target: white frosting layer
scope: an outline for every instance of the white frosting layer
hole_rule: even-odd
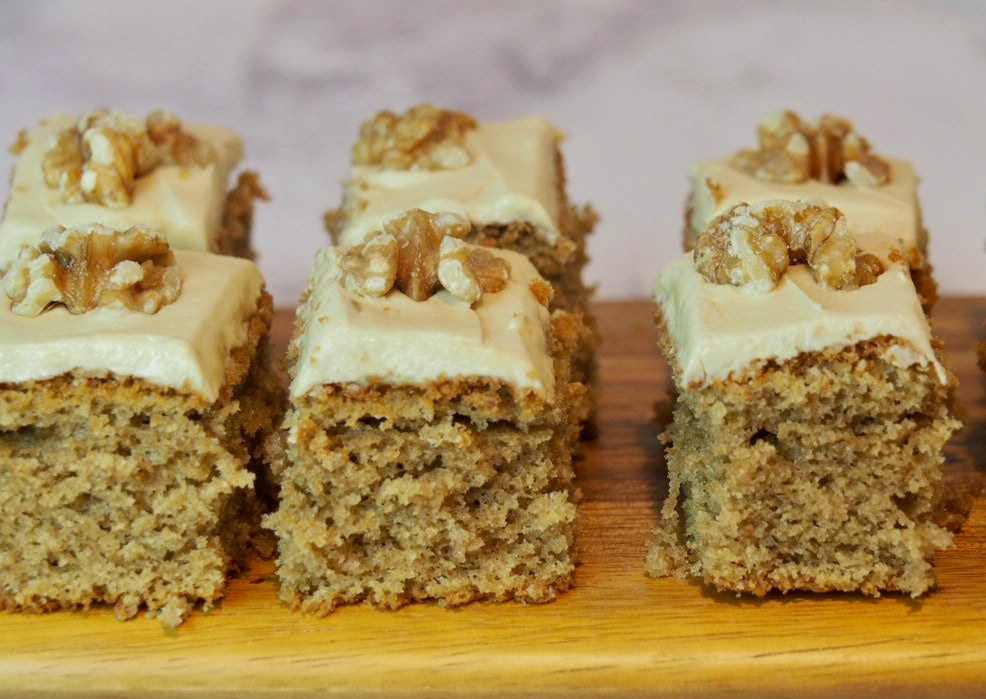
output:
[[[247,342],[247,320],[255,312],[264,281],[257,267],[250,261],[206,253],[175,251],[176,258],[184,279],[180,298],[151,315],[118,308],[99,308],[80,315],[72,315],[59,305],[34,318],[12,314],[8,297],[0,295],[0,383],[16,383],[50,378],[70,372],[136,377],[157,385],[197,394],[210,401],[216,400],[224,383],[230,351]]]
[[[472,308],[443,291],[422,302],[415,302],[397,289],[380,298],[357,296],[345,290],[340,282],[335,248],[320,250],[310,282],[308,299],[298,311],[303,327],[297,340],[299,352],[290,394],[297,398],[323,385],[380,381],[395,385],[420,385],[447,379],[477,377],[499,379],[522,391],[530,391],[551,400],[554,394],[554,367],[546,349],[551,315],[532,295],[529,284],[540,277],[526,257],[509,251],[489,250],[508,261],[511,271],[507,287],[499,293],[486,293]]]
[[[444,212],[458,213],[478,225],[507,223],[518,221],[533,224],[538,235],[552,245],[559,237],[559,218],[557,148],[562,137],[559,131],[540,117],[508,122],[482,123],[466,133],[465,143],[474,160],[466,167],[439,171],[383,170],[373,167],[354,167],[347,185],[346,211],[354,212],[347,221],[337,242],[344,247],[361,243],[368,233],[379,229],[383,222],[413,208],[420,208],[433,213]]]
[[[223,211],[230,172],[243,158],[243,142],[235,132],[224,128],[188,123],[183,126],[187,131],[211,145],[216,155],[215,161],[205,167],[160,166],[137,180],[132,204],[126,208],[114,209],[92,203],[64,204],[60,190],[47,187],[43,177],[42,162],[56,132],[74,124],[75,118],[62,115],[44,121],[30,131],[27,146],[19,155],[15,165],[10,196],[0,230],[0,270],[10,262],[24,243],[36,243],[44,230],[54,225],[70,226],[96,222],[117,229],[137,224],[150,226],[166,236],[174,249],[216,250],[218,229]]]
[[[732,374],[741,375],[764,360],[784,361],[803,353],[844,347],[885,335],[898,340],[887,359],[899,366],[932,365],[943,384],[948,376],[934,354],[928,322],[908,272],[898,264],[891,265],[874,283],[849,292],[823,288],[814,281],[806,265],[791,266],[774,291],[757,295],[734,286],[710,284],[695,270],[690,252],[666,267],[659,276],[654,290],[673,344],[680,385],[696,385],[726,379]]]
[[[689,169],[691,215],[689,223],[693,231],[699,233],[717,216],[737,204],[772,199],[796,200],[808,196],[818,196],[844,213],[849,227],[861,249],[883,255],[893,246],[905,252],[915,248],[923,252],[926,247],[925,233],[921,223],[917,195],[917,178],[911,164],[903,160],[887,159],[891,167],[890,183],[879,187],[863,188],[845,184],[836,185],[812,180],[795,184],[776,183],[760,180],[731,166],[727,160],[695,163]]]

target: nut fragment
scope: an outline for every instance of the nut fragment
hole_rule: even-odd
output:
[[[43,175],[47,186],[61,191],[63,200],[67,203],[74,204],[85,201],[80,182],[85,159],[82,150],[81,138],[71,130],[65,130],[56,135],[51,146],[48,150],[42,164]]]
[[[776,182],[787,183],[803,182],[811,178],[812,149],[811,142],[813,137],[811,127],[803,122],[797,114],[789,111],[784,111],[772,115],[759,125],[758,132],[760,146],[759,150],[744,150],[737,153],[733,160],[734,166],[760,179]]]
[[[389,111],[382,111],[361,126],[359,139],[353,148],[353,161],[354,165],[375,166],[399,170],[444,170],[462,167],[471,163],[471,156],[464,144],[464,134],[476,126],[475,120],[467,114],[441,109],[429,104],[419,104],[409,109],[401,116]]]
[[[857,253],[855,239],[849,234],[843,213],[818,198],[806,198],[796,201],[772,200],[751,204],[738,204],[715,219],[698,238],[694,255],[695,268],[711,283],[741,286],[757,292],[768,291],[776,286],[790,264],[807,263],[815,280],[823,286],[835,289],[853,289],[874,282],[883,270],[883,265],[874,255]]]
[[[470,248],[466,263],[466,267],[471,268],[477,279],[483,293],[498,293],[504,290],[510,277],[510,268],[507,261],[491,253],[488,249],[480,248]]]
[[[205,167],[215,158],[209,145],[182,129],[181,120],[173,113],[163,110],[155,110],[150,113],[145,121],[148,137],[154,144],[160,156],[160,162],[164,164]]]
[[[742,150],[733,157],[733,166],[762,180],[783,183],[798,183],[813,179],[828,183],[839,183],[847,181],[854,186],[871,187],[887,184],[890,177],[889,164],[871,151],[870,143],[855,131],[852,122],[838,115],[824,114],[814,123],[805,122],[793,111],[782,111],[767,118],[758,127],[759,148],[755,150]]]
[[[383,296],[392,288],[397,288],[415,301],[427,300],[441,288],[472,305],[484,294],[503,291],[510,276],[507,262],[486,250],[461,242],[472,227],[467,219],[448,213],[432,214],[420,209],[415,209],[385,223],[382,230],[371,235],[363,244],[342,251],[339,257],[342,284],[352,293],[367,296]]]
[[[87,201],[95,201],[111,208],[124,208],[131,202],[139,165],[140,145],[132,134],[103,127],[96,126],[86,130],[82,136],[82,151],[85,158],[80,183],[83,195]]]
[[[455,238],[445,236],[440,247],[440,259],[438,267],[439,278],[444,288],[458,298],[471,304],[478,300],[484,292],[495,293],[503,290],[506,286],[510,270],[505,260],[494,255],[487,250],[470,246]]]
[[[144,226],[134,226],[121,232],[96,224],[68,228],[57,226],[44,231],[40,245],[23,247],[3,279],[4,290],[12,301],[11,311],[20,315],[36,316],[52,304],[63,304],[71,314],[80,314],[101,306],[119,306],[135,311],[152,314],[177,299],[181,289],[181,274],[167,240]]]
[[[439,249],[446,232],[439,224],[439,217],[419,209],[415,209],[385,223],[384,230],[399,240],[395,286],[415,301],[424,301],[431,297],[441,285],[438,276]],[[465,221],[459,217],[444,215],[445,220],[451,223],[449,234],[458,232],[459,223]]]
[[[388,233],[381,233],[370,238],[365,243],[344,251],[339,259],[339,265],[343,273],[342,278],[345,288],[354,294],[379,297],[385,295],[394,285],[397,268],[397,240]]]
[[[122,208],[131,204],[136,180],[160,165],[206,165],[214,156],[208,145],[182,130],[180,121],[172,114],[161,111],[152,112],[144,122],[125,113],[100,109],[85,115],[75,124],[56,133],[41,165],[47,186],[60,190],[66,203],[94,202],[111,208]]]

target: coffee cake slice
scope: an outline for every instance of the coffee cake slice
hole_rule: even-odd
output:
[[[120,619],[133,617],[143,608],[169,626],[178,625],[197,602],[207,608],[222,596],[227,576],[242,561],[249,536],[258,529],[260,510],[253,488],[259,446],[269,435],[282,407],[282,391],[270,369],[268,337],[272,308],[260,274],[253,262],[198,252],[170,252],[164,240],[144,228],[118,232],[95,225],[47,232],[40,247],[23,253],[4,278],[8,297],[0,298],[0,539],[0,606],[12,610],[45,611],[110,603]]]
[[[666,434],[669,492],[646,564],[650,575],[696,576],[720,590],[763,595],[772,590],[904,592],[917,597],[934,585],[934,552],[950,544],[951,535],[933,522],[942,492],[943,447],[959,426],[951,410],[955,378],[944,368],[905,262],[898,258],[876,262],[864,256],[831,257],[831,251],[845,243],[845,229],[822,232],[823,205],[813,215],[789,202],[772,204],[797,213],[822,243],[810,250],[807,263],[788,263],[766,278],[747,255],[753,250],[768,250],[775,242],[758,237],[761,230],[782,231],[785,222],[763,221],[773,206],[735,207],[704,232],[695,251],[666,267],[656,284],[661,346],[671,366],[677,393],[673,421]],[[704,238],[717,230],[730,232],[734,245],[719,247]],[[725,250],[739,251],[740,260],[723,255]]]
[[[163,234],[174,248],[253,258],[251,235],[255,199],[267,197],[256,173],[243,170],[230,190],[229,179],[245,153],[241,137],[229,128],[184,122],[168,112],[155,111],[144,120],[119,111],[97,110],[81,116],[60,115],[45,119],[31,129],[22,131],[12,149],[18,155],[13,170],[11,191],[0,226],[0,271],[10,264],[23,244],[37,244],[43,231],[55,225],[70,226],[97,223],[121,230],[133,225],[146,225]]]
[[[937,297],[937,288],[928,259],[928,234],[924,225],[917,189],[919,180],[911,163],[903,159],[879,156],[873,153],[868,141],[856,132],[851,121],[828,113],[814,122],[806,122],[793,112],[783,111],[769,116],[759,126],[759,144],[757,150],[744,150],[720,159],[695,163],[687,171],[690,188],[686,204],[684,230],[685,250],[691,250],[702,230],[718,216],[740,203],[777,199],[821,198],[844,213],[853,234],[863,248],[875,252],[897,249],[908,262],[912,279],[926,307],[930,309]]]
[[[290,405],[281,433],[271,443],[273,469],[280,488],[280,508],[265,520],[279,540],[278,574],[281,598],[292,608],[315,614],[329,614],[338,604],[361,602],[388,609],[424,599],[451,606],[482,599],[548,602],[572,584],[576,509],[572,453],[586,409],[583,386],[571,379],[571,352],[585,330],[579,315],[546,308],[551,290],[524,256],[510,251],[486,249],[460,241],[471,227],[465,218],[414,211],[390,223],[360,247],[325,249],[318,255],[292,339]]]
[[[342,206],[326,215],[326,224],[334,243],[345,246],[359,244],[385,221],[413,208],[458,214],[471,221],[467,242],[517,252],[528,257],[538,271],[556,290],[551,307],[581,313],[592,332],[586,335],[578,350],[574,368],[577,380],[591,385],[596,372],[595,349],[599,340],[590,306],[592,287],[583,281],[583,269],[588,261],[586,244],[598,218],[591,207],[572,205],[567,194],[565,169],[560,146],[564,134],[540,117],[503,122],[479,122],[470,116],[421,103],[401,115],[383,111],[363,124],[353,151],[352,168],[346,181]]]

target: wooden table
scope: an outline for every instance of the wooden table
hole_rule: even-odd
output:
[[[323,620],[291,614],[278,604],[270,565],[262,563],[231,584],[224,605],[208,615],[197,613],[175,632],[166,632],[157,621],[117,622],[109,610],[41,615],[0,614],[0,695],[7,697],[56,696],[310,697],[411,696],[619,695],[870,696],[970,696],[986,694],[986,503],[980,498],[954,548],[939,556],[940,588],[921,601],[890,595],[878,600],[852,595],[788,595],[755,600],[715,594],[691,581],[647,579],[642,573],[645,548],[664,489],[662,456],[656,441],[655,401],[666,397],[666,371],[656,352],[649,302],[599,304],[603,336],[600,438],[588,447],[578,472],[586,498],[581,510],[582,561],[575,589],[548,606],[477,604],[451,611],[427,604],[384,613],[360,606],[344,608]],[[961,379],[960,399],[967,410],[967,428],[949,449],[949,477],[969,484],[986,475],[986,398],[973,351],[986,309],[983,299],[944,299],[936,309],[934,323],[947,346],[951,366]],[[283,348],[290,317],[279,315],[276,335]]]

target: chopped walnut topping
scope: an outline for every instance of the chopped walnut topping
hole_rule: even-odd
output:
[[[83,155],[81,139],[70,129],[57,134],[43,161],[42,166],[45,182],[49,187],[59,189],[66,203],[74,204],[85,201],[80,182],[85,159]]]
[[[798,115],[787,110],[773,115],[760,124],[758,131],[760,146],[759,150],[741,150],[734,158],[734,164],[737,168],[764,180],[786,183],[802,182],[811,178],[811,142],[812,136],[810,127],[802,121]]]
[[[173,113],[163,110],[155,110],[148,115],[145,122],[148,137],[155,145],[162,163],[183,166],[192,166],[205,167],[215,158],[210,146],[182,129],[181,120]]]
[[[759,146],[758,150],[742,150],[733,157],[733,166],[760,179],[782,183],[799,183],[812,179],[835,184],[847,181],[853,186],[873,187],[888,183],[890,176],[889,164],[871,151],[870,143],[855,131],[852,122],[838,115],[824,114],[814,123],[804,122],[795,112],[783,111],[769,117],[758,126]]]
[[[387,232],[372,237],[364,243],[346,250],[339,258],[339,265],[343,273],[342,279],[346,289],[357,295],[381,297],[385,295],[394,285],[397,269],[397,240]]]
[[[466,268],[471,269],[476,278],[483,293],[498,293],[504,290],[510,277],[510,266],[505,260],[482,248],[471,248],[466,259]]]
[[[20,315],[37,316],[52,304],[63,304],[71,314],[80,314],[101,306],[121,306],[130,310],[151,314],[177,299],[181,289],[180,271],[166,239],[146,227],[134,226],[121,232],[96,224],[68,228],[57,226],[44,231],[40,245],[23,247],[3,279],[4,290],[12,301],[11,311]]]
[[[179,119],[168,112],[154,111],[143,121],[124,113],[100,109],[85,115],[74,125],[57,133],[43,160],[42,167],[46,184],[61,191],[66,203],[94,202],[111,208],[123,208],[131,204],[136,180],[160,165],[204,166],[215,157],[210,147],[182,129]]]
[[[94,126],[82,133],[82,149],[84,162],[80,184],[84,198],[88,201],[95,201],[111,208],[124,208],[131,203],[139,166],[140,145],[136,137],[130,133],[114,130],[106,127]]]
[[[364,243],[341,252],[339,258],[342,285],[352,293],[367,296],[383,296],[393,288],[397,288],[415,301],[425,301],[442,287],[458,298],[471,304],[480,299],[483,293],[495,293],[503,290],[509,277],[509,267],[507,262],[486,250],[461,242],[471,229],[470,221],[454,214],[432,214],[419,209],[415,209],[385,223],[382,230],[371,235]]]
[[[353,165],[376,166],[398,170],[445,170],[458,168],[469,164],[472,158],[464,143],[464,134],[476,126],[475,120],[467,114],[441,109],[429,104],[419,104],[409,109],[401,116],[389,111],[382,111],[361,126],[359,139],[353,147]]]
[[[395,236],[398,240],[396,287],[415,301],[424,301],[431,297],[440,287],[438,275],[439,253],[441,242],[447,233],[439,223],[439,217],[419,209],[415,209],[385,223],[384,230]],[[451,225],[447,234],[454,235],[459,232],[459,224],[468,225],[462,217],[443,215]]]
[[[471,304],[478,300],[484,292],[495,293],[503,290],[506,286],[510,271],[507,262],[484,249],[470,246],[458,239],[446,236],[441,242],[438,270],[439,279],[446,290],[458,298]]]
[[[881,261],[873,255],[859,253],[841,211],[816,198],[805,198],[798,201],[772,200],[754,204],[739,204],[715,219],[698,238],[694,255],[695,268],[711,283],[741,286],[760,292],[773,289],[791,264],[807,263],[816,281],[823,286],[835,289],[853,289],[874,282],[883,270]]]

